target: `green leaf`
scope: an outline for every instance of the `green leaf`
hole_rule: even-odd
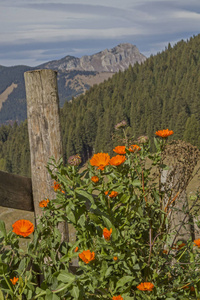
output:
[[[53,293],[49,290],[47,290],[46,293],[45,300],[60,300],[60,296],[59,298],[56,294]]]
[[[71,211],[69,207],[66,207],[67,218],[68,218],[71,223],[76,224],[76,219],[74,214],[72,210]]]
[[[90,200],[90,202],[93,202],[94,200],[92,195],[85,191],[80,189],[75,189],[75,193],[79,195],[80,195],[86,199]]]
[[[158,152],[160,149],[160,145],[159,141],[155,136],[154,138],[154,143],[157,150]]]
[[[132,184],[134,187],[141,187],[141,181],[137,179],[133,181]]]
[[[4,237],[5,239],[7,236],[5,225],[5,222],[2,220],[0,220],[0,230],[2,234]]]
[[[0,289],[0,300],[4,300],[4,297],[2,291]]]
[[[71,295],[75,298],[73,299],[78,299],[79,297],[79,290],[78,286],[73,286],[73,288],[71,292]]]
[[[112,272],[113,268],[111,265],[106,271],[105,276],[106,277],[110,276],[111,272]]]
[[[140,268],[139,264],[135,264],[133,267],[134,270],[140,270]]]
[[[19,273],[23,273],[21,272],[25,269],[26,265],[26,258],[23,258],[20,262],[18,269]]]
[[[59,280],[63,282],[64,283],[71,283],[75,280],[75,276],[71,273],[67,273],[67,271],[61,271],[57,278]]]
[[[89,212],[88,211],[88,215],[91,221],[92,221],[96,224],[98,225],[101,224],[101,221],[97,215],[93,213]]]
[[[0,275],[6,274],[7,270],[7,266],[8,268],[7,264],[6,264],[2,262],[0,262]]]
[[[130,282],[134,280],[134,277],[130,276],[125,276],[121,278],[120,277],[119,281],[118,281],[114,292],[116,292],[117,289],[122,286],[125,285],[125,284]]]
[[[79,223],[84,231],[85,229],[85,216],[86,215],[82,214],[77,223],[78,225]]]

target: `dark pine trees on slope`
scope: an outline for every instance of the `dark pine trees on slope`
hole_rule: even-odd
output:
[[[181,41],[172,48],[171,45],[163,52],[149,58],[141,65],[136,63],[133,67],[131,66],[124,72],[119,72],[103,83],[94,86],[84,94],[72,100],[72,102],[66,102],[61,112],[61,124],[63,140],[64,158],[66,162],[69,156],[78,153],[81,155],[83,161],[85,161],[94,153],[102,151],[114,154],[112,150],[117,144],[116,139],[113,139],[114,125],[125,119],[130,127],[129,133],[136,138],[140,135],[148,135],[152,140],[156,130],[167,128],[174,130],[174,139],[184,139],[200,148],[200,140],[199,136],[200,126],[200,35],[191,38],[188,42]],[[9,127],[4,126],[0,128],[0,169],[22,174],[27,175],[30,169],[28,166],[28,155],[29,155],[27,126],[26,122],[18,126]]]

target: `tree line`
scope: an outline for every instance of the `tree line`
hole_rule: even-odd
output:
[[[191,37],[188,41],[180,41],[173,47],[169,44],[163,52],[151,56],[141,65],[137,63],[132,67],[131,65],[126,71],[117,73],[111,78],[98,85],[95,85],[83,95],[72,99],[71,103],[66,101],[61,111],[61,125],[64,154],[64,159],[66,162],[70,155],[79,153],[83,162],[90,158],[92,154],[102,151],[115,155],[112,150],[117,142],[113,137],[114,129],[115,124],[125,119],[129,128],[129,134],[135,138],[142,135],[146,135],[153,139],[157,130],[168,128],[174,131],[173,139],[182,139],[200,148],[200,54],[199,50],[200,46],[200,35]],[[0,169],[6,171],[26,176],[30,176],[30,156],[28,140],[27,121],[18,124],[6,126],[4,125],[0,127]]]

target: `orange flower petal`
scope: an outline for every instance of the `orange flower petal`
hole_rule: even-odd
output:
[[[125,156],[120,155],[116,155],[116,156],[111,158],[110,161],[110,165],[116,166],[120,165],[125,162],[126,158]]]
[[[126,154],[125,147],[126,146],[116,146],[113,150],[115,153],[120,154],[124,154],[122,155]]]
[[[149,282],[143,282],[145,283],[140,283],[137,287],[139,290],[144,291],[152,291],[154,287],[153,283]]]
[[[107,241],[110,240],[112,232],[112,227],[109,231],[107,228],[104,228],[103,231],[103,235],[106,241],[107,239]]]
[[[13,285],[15,285],[19,279],[20,278],[13,277],[15,278],[9,280],[11,281]]]
[[[108,153],[96,153],[98,154],[94,154],[94,156],[90,159],[90,163],[93,167],[94,166],[98,167],[98,169],[103,170],[104,170],[105,166],[109,165],[110,157]]]
[[[116,296],[113,296],[112,300],[123,300],[123,297],[120,295]]]
[[[39,207],[47,207],[47,206],[49,202],[48,198],[47,200],[43,200],[39,202]]]
[[[99,181],[99,180],[98,176],[92,176],[91,179],[94,183],[98,183]]]
[[[118,192],[114,191],[113,190],[109,196],[111,198],[113,198],[117,196],[118,194]]]
[[[13,228],[13,232],[24,237],[26,237],[31,234],[34,230],[34,225],[30,221],[21,219],[21,220],[16,221],[12,226]]]
[[[95,259],[95,253],[90,251],[91,250],[86,250],[79,254],[79,257],[87,264],[91,261]]]
[[[193,246],[198,246],[196,247],[200,248],[200,239],[196,239],[198,240],[194,240],[194,244],[196,244]]]
[[[129,148],[130,153],[131,152],[135,152],[141,150],[141,148],[137,145],[131,145]]]
[[[156,133],[156,135],[161,137],[164,138],[165,138],[173,134],[174,132],[173,131],[168,129],[166,129],[162,130],[156,131],[155,135]]]

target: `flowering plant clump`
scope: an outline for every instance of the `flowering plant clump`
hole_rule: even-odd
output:
[[[184,222],[177,228],[170,229],[169,216],[173,215],[173,206],[176,201],[176,196],[171,198],[170,190],[165,191],[161,185],[160,170],[167,167],[162,161],[162,152],[167,143],[166,132],[155,138],[156,153],[149,153],[150,145],[148,139],[144,138],[139,145],[126,145],[124,153],[110,158],[109,153],[97,153],[89,160],[88,165],[82,171],[72,158],[65,167],[61,160],[57,162],[52,158],[47,167],[54,183],[55,198],[40,204],[42,215],[37,221],[36,228],[29,220],[19,220],[13,224],[13,230],[6,231],[4,222],[0,221],[0,299],[53,300],[65,299],[70,300],[129,300],[162,299],[171,300],[196,299],[200,298],[200,240],[192,237],[176,240],[180,229],[184,227]],[[65,238],[60,229],[64,221],[68,226],[69,238]],[[21,249],[19,242],[20,238],[28,242],[26,250]],[[125,122],[117,126],[117,131],[125,126]],[[76,231],[72,240],[72,227]],[[200,198],[197,193],[195,202]],[[169,200],[165,203],[166,195]],[[184,210],[186,217],[188,212]]]

